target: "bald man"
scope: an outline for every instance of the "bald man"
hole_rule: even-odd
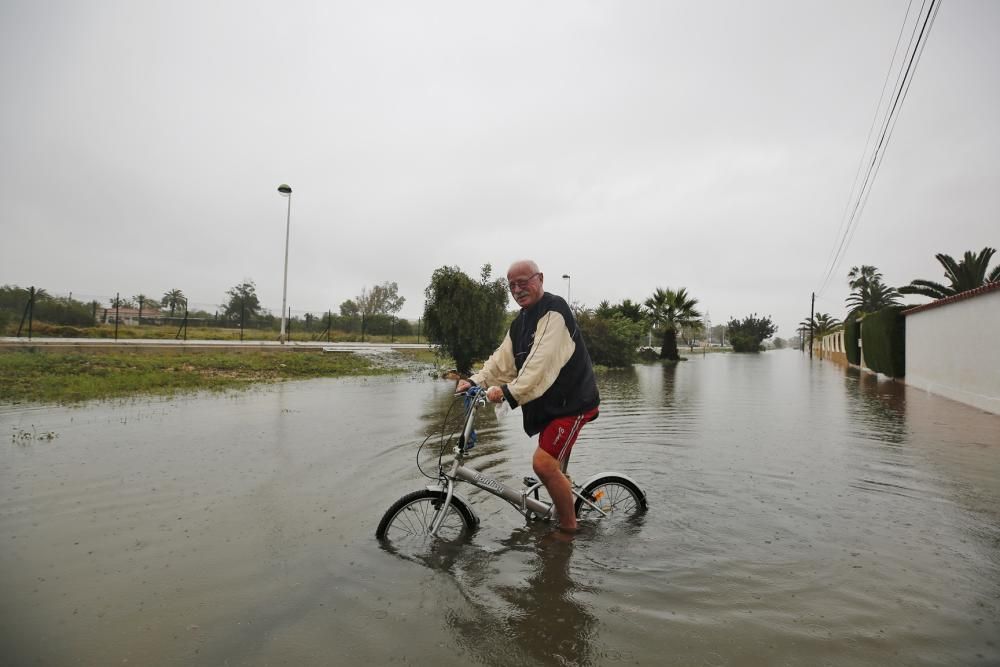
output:
[[[468,380],[461,380],[455,389],[460,393],[474,384],[488,387],[486,395],[491,402],[507,401],[512,408],[522,407],[524,431],[530,436],[539,435],[538,446],[533,457],[533,469],[545,486],[556,507],[560,530],[573,534],[577,528],[571,484],[564,473],[564,465],[584,424],[597,418],[600,399],[590,358],[570,307],[561,297],[544,291],[544,276],[534,261],[522,260],[512,264],[506,274],[510,291],[521,310],[512,323],[503,342],[485,363],[482,369]]]

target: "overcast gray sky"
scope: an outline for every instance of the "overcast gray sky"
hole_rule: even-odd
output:
[[[774,316],[781,336],[792,336],[830,264],[879,96],[909,6],[908,33],[921,2],[608,2],[180,2],[0,0],[0,283],[37,286],[83,299],[182,289],[195,306],[213,309],[233,285],[252,278],[264,305],[280,312],[287,202],[275,190],[283,182],[293,186],[288,302],[296,313],[332,310],[366,286],[394,280],[407,300],[401,315],[417,318],[432,271],[453,264],[474,276],[487,261],[502,275],[514,259],[534,257],[545,273],[547,290],[565,295],[570,273],[573,301],[594,307],[602,300],[645,300],[656,287],[686,287],[716,323],[753,312]],[[847,271],[853,264],[875,264],[893,286],[919,278],[942,279],[934,253],[957,254],[1000,244],[1000,3],[990,0],[945,0],[939,13],[851,245],[816,308],[843,318]]]

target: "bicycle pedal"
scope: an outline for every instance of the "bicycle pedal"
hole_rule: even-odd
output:
[[[536,478],[530,476],[526,476],[523,478],[523,482],[526,487],[532,487],[540,483]]]

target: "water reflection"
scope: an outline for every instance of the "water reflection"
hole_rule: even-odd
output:
[[[584,665],[594,664],[594,642],[597,624],[594,614],[580,599],[581,594],[593,590],[577,583],[571,574],[570,566],[575,544],[558,539],[546,529],[528,528],[517,530],[503,540],[498,551],[479,550],[461,563],[456,582],[461,588],[467,605],[447,611],[447,626],[457,641],[483,664],[551,664]],[[494,581],[497,571],[509,571],[513,566],[521,576]]]
[[[426,404],[420,415],[420,432],[424,445],[420,453],[420,467],[428,474],[436,477],[439,461],[450,461],[464,425],[466,410],[463,398],[454,396],[453,382],[438,382],[438,389]],[[485,471],[502,464],[509,456],[509,450],[505,445],[503,430],[498,422],[493,406],[488,405],[478,411],[476,419],[476,444],[468,454],[468,463],[480,471]],[[511,418],[519,424],[520,412]]]
[[[0,454],[0,645],[7,664],[488,664],[752,664],[771,665],[1000,664],[1000,417],[794,353],[710,355],[667,367],[656,363],[601,375],[602,417],[584,430],[573,456],[574,477],[615,468],[637,479],[649,496],[650,510],[627,536],[592,533],[568,545],[547,542],[548,526],[529,524],[499,498],[462,485],[483,523],[466,545],[415,562],[386,553],[373,538],[378,519],[395,500],[428,484],[414,466],[418,443],[436,432],[452,401],[453,383],[421,377],[294,382],[234,396],[204,396],[63,408],[0,408],[0,433],[56,432],[57,439],[9,443]],[[531,469],[518,417],[497,421],[486,411],[470,462],[501,480],[518,480]]]
[[[845,372],[845,386],[859,399],[854,403],[861,410],[857,415],[857,424],[866,429],[866,434],[879,440],[893,444],[901,444],[905,442],[907,433],[906,422],[906,385],[895,381],[853,368],[848,368]]]

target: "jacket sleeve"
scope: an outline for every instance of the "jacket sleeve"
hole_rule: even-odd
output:
[[[567,328],[563,317],[558,311],[550,311],[538,320],[531,350],[515,379],[507,383],[506,391],[515,401],[516,406],[533,400],[541,396],[553,385],[561,370],[570,359],[575,351],[575,344]]]
[[[514,362],[512,341],[511,343],[509,330],[500,346],[484,364],[482,369],[469,378],[478,385],[489,386],[501,385],[514,379],[517,375],[517,370]]]

